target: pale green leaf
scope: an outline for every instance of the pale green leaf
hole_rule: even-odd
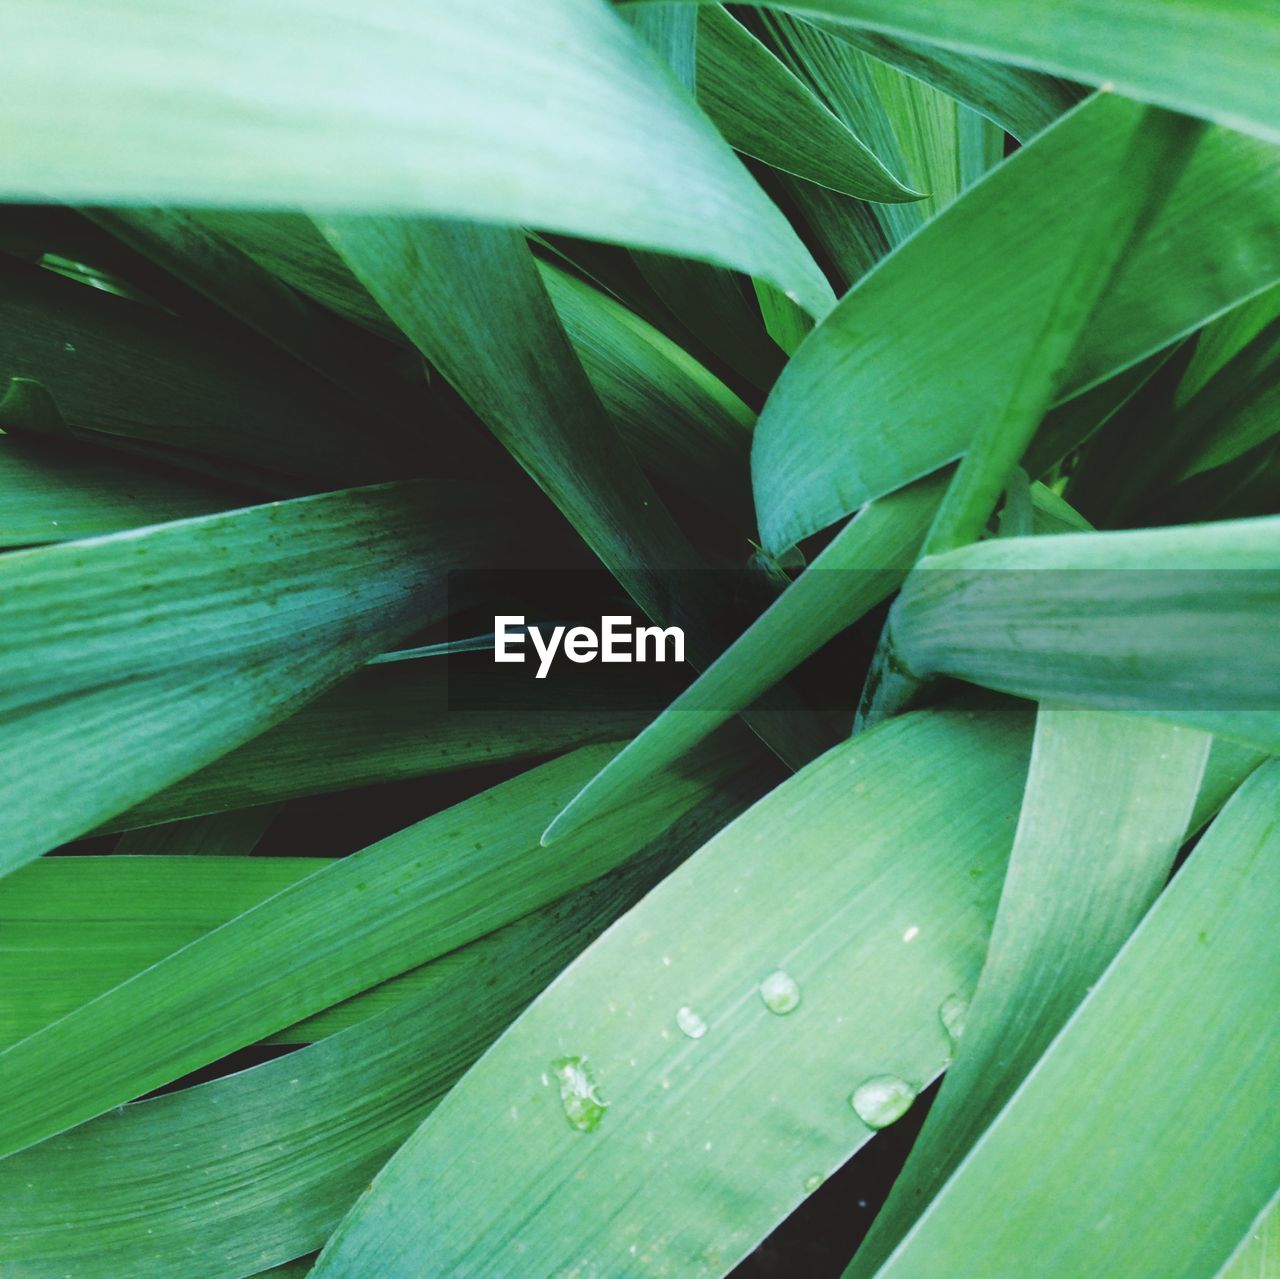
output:
[[[765,797],[675,872],[567,970],[464,1079],[382,1172],[331,1240],[316,1270],[318,1278],[549,1274],[580,1268],[620,1276],[676,1272],[690,1278],[722,1275],[805,1197],[808,1179],[830,1173],[871,1135],[849,1104],[849,1095],[866,1077],[892,1071],[921,1087],[940,1070],[948,1050],[937,1007],[953,991],[968,992],[976,980],[1024,776],[1027,723],[1015,714],[928,713],[904,718],[840,746]],[[594,1132],[578,1130],[567,1118],[555,1072],[560,1058],[586,1057],[605,1109]],[[762,1003],[761,981],[781,968],[800,985],[799,1007],[780,1017]],[[701,1037],[683,1034],[676,1019],[682,1006],[707,1025]]]
[[[1254,773],[1225,808],[1184,867],[1031,1074],[879,1274],[884,1279],[922,1279],[960,1274],[995,1279],[1075,1279],[1083,1274],[1159,1275],[1164,1279],[1195,1279],[1217,1273],[1274,1194],[1280,1131],[1265,1120],[1280,1064],[1280,1039],[1259,1031],[1280,979],[1280,936],[1272,925],[1280,902],[1280,763],[1270,762]],[[1206,1194],[1204,1173],[1213,1168],[1212,1194]]]
[[[903,1169],[846,1274],[846,1279],[872,1276],[995,1117],[1132,932],[1164,884],[1187,829],[1211,743],[1205,733],[1107,712],[1061,711],[1042,706],[1038,714],[1026,791],[984,968],[966,1011],[954,1058]]]
[[[1002,400],[1029,342],[1027,316],[1038,312],[1043,291],[1062,269],[1056,247],[1078,204],[1099,197],[1143,108],[1103,94],[1068,115],[963,195],[849,293],[803,345],[773,390],[755,431],[753,476],[763,543],[775,553],[879,496],[959,456]],[[1058,383],[1064,401],[1153,353],[1280,278],[1280,149],[1224,130],[1208,130],[1145,240],[1127,260]]]
[[[231,0],[214,9],[198,0],[171,4],[160,19],[123,1],[59,0],[56,8],[26,0],[9,8],[0,56],[0,126],[11,141],[1,190],[9,199],[60,199],[85,204],[127,203],[380,209],[537,226],[716,261],[774,282],[819,314],[830,304],[829,289],[800,240],[707,121],[602,0],[378,0],[338,8],[312,0],[290,0],[270,6]]]

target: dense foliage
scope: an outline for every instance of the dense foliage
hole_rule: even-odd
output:
[[[857,1279],[1208,1279],[1280,1274],[1275,1005],[1280,959],[1280,12],[1270,0],[819,0],[755,7],[590,0],[13,1],[0,42],[0,1201],[2,1279],[171,1279],[836,1275]],[[626,613],[684,631],[688,665],[496,664],[495,618],[568,626]]]

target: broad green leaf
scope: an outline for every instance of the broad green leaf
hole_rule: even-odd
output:
[[[939,712],[908,716],[838,747],[766,796],[663,882],[560,977],[465,1078],[385,1168],[336,1233],[317,1266],[317,1279],[563,1273],[722,1275],[804,1198],[810,1178],[830,1173],[870,1137],[847,1098],[866,1077],[892,1071],[921,1086],[941,1070],[948,1048],[936,1011],[948,994],[969,991],[977,976],[1023,780],[1028,727],[1020,716]],[[567,1119],[558,1068],[584,1057],[604,1109],[593,1132]],[[762,1003],[761,982],[780,969],[800,985],[799,1008],[778,1016]]]
[[[0,434],[0,547],[31,546],[78,539],[148,525],[209,514],[243,504],[245,495],[140,461],[126,461],[107,452],[18,434]]]
[[[330,219],[320,225],[375,298],[437,366],[556,505],[627,592],[656,623],[683,627],[690,661],[699,667],[712,659],[724,642],[734,607],[700,555],[680,531],[609,424],[554,313],[523,237],[516,230],[463,224],[369,219]],[[827,742],[825,731],[795,699],[760,732],[783,760],[798,765],[815,756]]]
[[[1141,711],[1207,730],[1271,753],[1280,752],[1280,647],[1263,641],[1280,625],[1280,517],[1118,533],[1069,534],[1058,537],[1000,539],[923,559],[893,609],[888,627],[892,662],[915,678],[946,674],[1020,696],[1076,707]]]
[[[478,515],[482,493],[471,486],[426,481],[333,493],[0,556],[0,723],[0,871],[6,871],[100,824],[263,731],[373,655],[458,606],[445,590],[448,569],[485,566],[514,553],[515,529]]]
[[[739,151],[780,170],[866,201],[907,202],[920,196],[893,176],[877,156],[749,31],[719,5],[705,5],[699,15],[697,92],[699,103],[726,138]]]
[[[619,821],[600,824],[568,855],[543,852],[537,835],[571,791],[599,768],[609,749],[588,747],[499,785],[335,863],[255,907],[69,1015],[0,1053],[0,1150],[9,1154],[82,1122],[368,987],[447,952],[564,894],[622,863],[676,823],[687,811],[744,767],[743,747],[720,742],[684,771],[666,775]]]
[[[1103,94],[1063,118],[967,192],[855,287],[805,342],[771,393],[755,433],[753,476],[763,542],[774,554],[871,500],[963,454],[979,424],[993,415],[1025,353],[1028,315],[1038,312],[1042,293],[1062,270],[1056,246],[1077,205],[1095,199],[1105,187],[1143,107]],[[1280,278],[1280,149],[1216,128],[1207,132],[1142,245],[1133,252],[1105,297],[1059,383],[1059,400],[1066,400],[1152,354]],[[903,298],[928,299],[928,308],[903,304]]]
[[[1280,104],[1272,90],[1273,71],[1280,59],[1280,14],[1268,0],[1082,0],[965,0],[941,7],[930,0],[802,0],[805,12],[840,18],[855,25],[1074,79],[1096,86],[1108,86],[1125,95],[1280,142]]]
[[[611,693],[596,666],[557,677],[555,689],[525,676],[523,668],[495,667],[489,655],[465,665],[425,659],[376,665],[351,676],[275,727],[104,823],[102,830],[126,829],[323,793],[553,753],[591,743],[618,740],[640,730],[652,701],[642,693]],[[519,678],[498,678],[512,668]]]
[[[462,1071],[564,965],[746,800],[730,787],[701,808],[653,853],[418,969],[414,989],[406,988],[382,1015],[278,1060],[176,1093],[124,1107],[0,1162],[0,1269],[27,1279],[62,1279],[70,1265],[80,1279],[128,1279],[237,1279],[248,1271],[319,1247],[377,1170]]]
[[[695,93],[697,85],[698,37],[698,14],[696,6],[685,3],[664,3],[617,6],[617,12],[646,44],[670,69],[679,83],[691,94]]]
[[[1190,1279],[1217,1273],[1273,1196],[1280,1155],[1280,1132],[1265,1120],[1280,1064],[1280,1039],[1258,1031],[1280,979],[1280,939],[1273,925],[1280,898],[1280,763],[1270,762],[1255,772],[1225,808],[1183,868],[1027,1079],[879,1274],[884,1279],[963,1274],[995,1279],[1070,1279],[1087,1274],[1146,1275]],[[1205,1195],[1205,1169],[1213,1169],[1213,1194]]]
[[[553,822],[543,837],[547,843],[588,827],[603,812],[620,807],[650,775],[675,760],[758,697],[812,653],[899,587],[914,561],[942,493],[942,482],[931,478],[867,506],[761,616],[713,664],[605,767]]]
[[[11,140],[1,192],[11,199],[61,199],[74,202],[370,209],[531,225],[720,262],[793,291],[814,314],[831,304],[828,288],[801,241],[707,121],[601,0],[377,0],[338,9],[314,0],[292,0],[266,8],[246,0],[230,0],[215,10],[197,0],[182,0],[154,22],[118,3],[61,0],[55,14],[35,0],[10,7],[0,68],[5,88],[0,125]]]
[[[1010,1097],[1129,936],[1163,886],[1185,834],[1209,752],[1210,739],[1204,733],[1109,712],[1063,711],[1041,706],[1037,719],[1026,791],[985,964],[972,1000],[951,1014],[958,1036],[955,1056],[904,1167],[847,1272],[847,1279],[873,1275]]]

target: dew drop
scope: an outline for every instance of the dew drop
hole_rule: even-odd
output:
[[[676,1012],[676,1022],[678,1027],[684,1035],[692,1039],[698,1039],[705,1035],[707,1028],[707,1024],[694,1010],[687,1006],[682,1006]]]
[[[958,994],[951,994],[943,1001],[938,1010],[939,1020],[946,1031],[954,1047],[960,1039],[965,1029],[969,1007],[968,1001]]]
[[[783,970],[776,970],[765,978],[760,985],[760,996],[768,1010],[778,1015],[786,1015],[795,1010],[801,1002],[801,994],[799,986],[795,979]]]
[[[570,1056],[557,1059],[551,1063],[551,1068],[559,1082],[561,1101],[567,1119],[571,1126],[583,1132],[593,1132],[599,1125],[609,1104],[598,1096],[597,1085],[585,1057],[579,1056]]]
[[[886,1127],[902,1117],[913,1103],[917,1095],[917,1090],[903,1079],[892,1075],[879,1075],[868,1079],[855,1090],[850,1099],[850,1104],[863,1122],[871,1129],[876,1130]]]
[[[824,1181],[823,1174],[815,1172],[806,1177],[803,1183],[803,1189],[805,1194],[812,1194],[820,1188]]]

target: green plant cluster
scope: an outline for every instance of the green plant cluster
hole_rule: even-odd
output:
[[[0,1269],[1,1279],[598,1279],[788,1275],[866,1279],[1231,1279],[1280,1275],[1280,1034],[1280,92],[1280,11],[1271,0],[814,0],[753,6],[594,0],[9,0],[0,43]],[[495,618],[565,627],[621,614],[684,635],[685,669],[495,664]]]

